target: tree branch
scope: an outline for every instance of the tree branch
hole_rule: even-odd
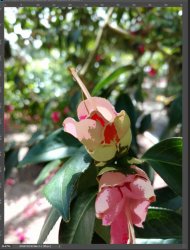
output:
[[[104,25],[100,28],[97,34],[96,40],[95,42],[95,46],[94,48],[89,55],[86,62],[82,68],[79,75],[84,76],[86,72],[87,72],[90,65],[92,61],[95,56],[100,44],[101,38],[102,38],[105,27],[108,25],[109,21],[110,18],[113,12],[114,8],[112,7],[110,8],[109,8],[107,16],[105,19]]]

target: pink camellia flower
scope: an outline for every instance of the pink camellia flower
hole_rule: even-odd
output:
[[[96,199],[95,205],[96,213],[96,217],[102,220],[102,224],[105,226],[111,226],[110,235],[111,233],[111,244],[131,244],[135,243],[135,238],[134,229],[133,225],[143,228],[143,224],[142,224],[145,220],[150,203],[154,202],[156,199],[153,188],[148,177],[144,171],[134,165],[130,168],[136,172],[133,174],[124,175],[123,173],[117,172],[107,172],[102,175],[99,181],[99,192]]]
[[[60,112],[56,111],[54,112],[52,112],[51,117],[51,118],[54,123],[58,123],[60,120],[61,115]]]
[[[132,139],[130,125],[130,120],[124,109],[118,114],[115,109],[108,100],[98,97],[89,97],[89,98],[81,102],[78,107],[77,112],[79,123],[72,118],[66,118],[63,123],[64,131],[69,133],[76,137],[80,142],[84,144],[89,154],[97,161],[101,162],[105,162],[114,158],[117,153],[122,153],[128,150]]]

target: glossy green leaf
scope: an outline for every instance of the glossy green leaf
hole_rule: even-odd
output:
[[[86,152],[84,148],[82,146],[75,155],[66,162],[64,164],[51,180],[45,187],[43,191],[45,196],[50,203],[60,212],[63,218],[66,222],[70,220],[70,205],[71,201],[73,198],[77,182],[80,176],[89,166],[92,160]]]
[[[61,164],[61,160],[55,160],[51,162],[44,166],[42,170],[37,178],[34,182],[35,185],[39,185],[44,182],[46,178],[50,175],[53,170],[57,169],[60,164]]]
[[[171,209],[175,210],[179,209],[182,205],[182,197],[179,196],[175,193],[168,187],[162,187],[164,188],[156,189],[155,192],[156,198],[156,202],[154,202],[154,206],[162,207]]]
[[[52,207],[49,212],[46,218],[43,226],[41,230],[39,238],[37,244],[43,244],[50,232],[61,215],[60,214],[54,207]]]
[[[89,188],[96,186],[98,186],[97,175],[97,167],[92,163],[94,162],[92,162],[85,172],[81,174],[78,180],[76,185],[77,195],[83,192]]]
[[[92,95],[97,95],[102,88],[110,86],[113,82],[117,80],[120,75],[125,73],[130,70],[133,69],[133,66],[129,65],[125,65],[120,67],[115,70],[110,74],[98,83],[95,87],[92,92]]]
[[[181,238],[182,236],[182,216],[172,210],[161,208],[152,207],[148,209],[148,214],[146,220],[143,224],[144,224],[144,228],[141,228],[135,227],[135,233],[137,238],[152,238],[156,239],[156,238],[160,239],[177,238]]]
[[[37,130],[31,137],[27,143],[28,146],[32,146],[32,145],[37,143],[41,140],[44,139],[45,136],[43,132],[39,130]]]
[[[175,192],[180,195],[182,194],[182,138],[180,137],[172,138],[164,140],[150,148],[142,157],[142,159],[146,160],[163,179],[169,186]]]
[[[66,223],[62,220],[59,231],[59,243],[65,243],[69,244],[73,243],[78,244],[90,244],[92,239],[94,229],[95,213],[95,199],[97,192],[97,188],[91,188],[80,194],[73,202],[71,209],[71,217],[70,222]]]
[[[50,161],[57,159],[59,159],[69,157],[74,153],[80,144],[77,139],[76,139],[72,136],[69,134],[64,132],[63,129],[58,129],[43,140],[42,140],[37,144],[31,148],[24,158],[19,164],[19,168],[27,164],[33,164]]]

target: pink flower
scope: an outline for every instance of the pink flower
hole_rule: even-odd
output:
[[[117,172],[107,172],[102,175],[99,181],[99,192],[96,199],[95,205],[96,213],[96,217],[102,220],[102,224],[105,226],[111,226],[111,244],[131,244],[135,243],[135,238],[134,229],[133,225],[143,228],[143,224],[142,224],[145,220],[147,214],[148,206],[156,200],[153,188],[148,177],[144,171],[139,168],[135,166],[131,166],[132,170],[134,170],[135,174],[124,175],[123,173]]]
[[[60,120],[60,116],[61,118],[60,112],[56,111],[51,114],[51,118],[54,123],[58,123]]]
[[[12,178],[8,178],[5,183],[5,184],[9,186],[13,186],[15,184],[15,180]]]
[[[20,243],[24,243],[26,240],[26,233],[24,229],[22,228],[18,228],[18,230],[17,228],[15,232],[18,239]]]
[[[117,153],[122,153],[128,150],[131,142],[131,137],[130,120],[126,112],[122,110],[120,113],[117,113],[114,108],[109,101],[103,98],[97,97],[91,97],[83,101],[79,105],[77,111],[79,122],[76,121],[72,118],[66,118],[63,123],[64,131],[69,133],[76,137],[80,142],[84,144],[88,152],[96,161],[103,162],[110,160],[115,157]]]

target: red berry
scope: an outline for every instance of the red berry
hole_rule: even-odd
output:
[[[102,56],[98,54],[95,56],[95,61],[98,62],[100,62],[102,60]]]
[[[51,118],[54,123],[58,123],[60,120],[60,115],[61,117],[60,112],[56,111],[54,112],[53,113],[52,111]]]
[[[138,46],[138,50],[142,55],[145,51],[145,46],[142,44],[141,44]]]

